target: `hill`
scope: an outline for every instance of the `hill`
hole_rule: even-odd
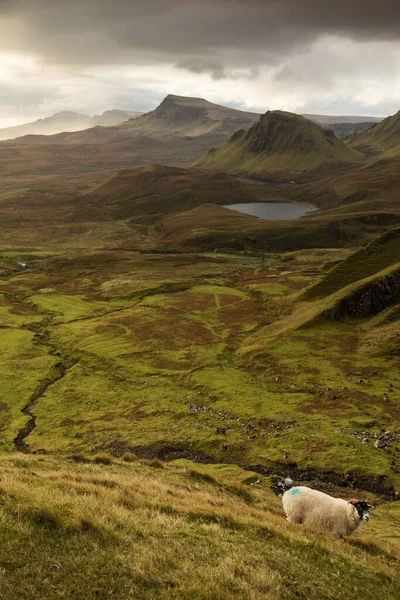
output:
[[[356,124],[345,122],[341,123],[328,123],[327,126],[329,128],[334,132],[337,137],[341,138],[349,136],[356,135],[373,127],[377,124],[373,122],[369,122],[355,123]]]
[[[371,521],[363,525],[351,538],[337,541],[327,534],[286,523],[280,500],[269,488],[271,482],[266,478],[230,465],[196,465],[188,461],[176,461],[166,466],[157,461],[139,461],[132,453],[114,460],[104,455],[73,455],[68,458],[54,457],[0,456],[3,479],[0,515],[2,520],[0,559],[3,565],[2,594],[9,600],[72,598],[76,600],[104,600],[108,598],[147,600],[208,600],[261,599],[359,600],[361,593],[364,600],[395,600],[400,593],[400,583],[397,571],[400,554],[394,531],[399,522],[399,504],[382,504],[372,512]],[[333,569],[337,584],[332,594]]]
[[[20,137],[28,135],[51,135],[66,131],[67,132],[82,130],[98,125],[115,125],[127,120],[141,115],[142,113],[135,111],[109,110],[100,115],[92,116],[71,111],[63,111],[37,121],[17,126],[0,129],[0,140],[14,139]]]
[[[383,120],[383,121],[372,128],[352,139],[350,143],[351,147],[370,156],[376,156],[400,146],[400,110],[398,113]],[[397,150],[398,154],[400,154],[400,150]]]
[[[196,167],[224,170],[230,172],[250,174],[262,177],[272,176],[276,178],[287,179],[292,178],[325,166],[356,162],[361,159],[361,155],[348,147],[334,135],[330,129],[324,128],[298,115],[280,111],[268,111],[258,122],[247,131],[237,131],[229,141],[216,148],[211,149],[208,154],[195,163]]]
[[[325,297],[355,282],[369,277],[397,263],[400,263],[400,228],[395,228],[370,243],[341,263],[333,268],[318,284],[311,288],[306,292],[304,297],[308,300]]]
[[[239,181],[224,173],[211,173],[161,165],[150,165],[119,171],[106,182],[86,193],[84,198],[104,210],[114,219],[147,217],[152,222],[165,215],[190,209],[206,203],[220,205],[239,202],[245,199],[251,202],[274,200],[274,202],[287,201],[280,191],[270,186],[259,186],[243,181]]]

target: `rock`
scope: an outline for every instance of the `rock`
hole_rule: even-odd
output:
[[[218,435],[225,435],[226,433],[226,429],[224,428],[216,428],[215,433]]]
[[[386,447],[387,443],[383,440],[378,438],[375,442],[374,445],[375,448],[382,448]]]

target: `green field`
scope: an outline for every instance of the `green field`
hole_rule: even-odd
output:
[[[344,472],[354,471],[361,488],[390,497],[399,482],[399,384],[396,377],[399,366],[396,304],[376,316],[331,322],[323,316],[363,288],[358,284],[317,302],[307,300],[307,296],[331,277],[330,271],[325,276],[324,265],[335,257],[335,251],[278,255],[261,262],[242,262],[242,256],[146,255],[124,251],[105,251],[35,257],[31,267],[0,280],[0,291],[4,296],[0,337],[4,355],[0,365],[3,383],[1,449],[15,449],[14,439],[34,417],[34,427],[23,440],[30,452],[123,452],[131,449],[140,455],[167,458],[172,447],[177,456],[216,462],[230,462],[250,467],[258,464],[260,472],[297,472],[331,481],[345,481]],[[375,448],[374,443],[385,430],[393,431],[393,440],[384,448]],[[15,370],[20,374],[15,386]]]

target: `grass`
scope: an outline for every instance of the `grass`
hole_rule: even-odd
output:
[[[17,431],[28,422],[20,412],[38,388],[46,387],[32,409],[36,425],[26,441],[33,452],[106,453],[121,455],[131,452],[157,457],[175,447],[175,458],[205,456],[212,461],[264,466],[281,473],[292,462],[301,470],[334,471],[340,479],[346,470],[355,469],[366,487],[374,490],[373,478],[386,475],[385,485],[396,485],[397,446],[384,450],[375,449],[373,436],[365,445],[358,437],[366,426],[373,435],[396,426],[399,415],[396,378],[397,359],[379,351],[383,339],[388,348],[396,344],[392,328],[397,324],[395,308],[378,322],[331,325],[317,320],[316,316],[334,304],[332,298],[306,303],[299,296],[311,281],[319,281],[326,261],[345,256],[342,251],[301,252],[266,263],[242,263],[185,255],[138,255],[124,251],[42,257],[30,270],[5,278],[1,284],[10,307],[18,307],[28,319],[11,329],[3,329],[3,346],[11,350],[10,339],[17,344],[9,359],[4,354],[2,364],[6,403],[3,425],[3,447],[10,450]],[[60,361],[70,366],[59,380],[51,380],[51,366]],[[33,344],[27,361],[22,362],[20,343],[26,344]],[[18,388],[11,384],[15,367],[22,373]],[[382,401],[389,382],[393,382],[389,403]]]
[[[399,543],[390,534],[393,518],[397,518],[397,504],[379,507],[370,524],[363,527],[349,540],[337,541],[328,534],[290,525],[285,521],[280,501],[262,482],[248,486],[239,482],[251,474],[226,466],[219,469],[204,467],[202,474],[191,463],[171,465],[160,471],[141,461],[129,464],[115,460],[112,465],[74,462],[58,457],[23,457],[2,455],[0,459],[2,469],[0,518],[2,523],[0,553],[2,569],[0,596],[9,600],[38,597],[42,600],[71,597],[81,600],[116,597],[120,600],[131,598],[225,600],[248,598],[255,600],[263,598],[322,600],[358,600],[361,594],[367,600],[378,595],[385,600],[394,600],[400,592],[398,573]],[[332,576],[337,584],[332,589]]]
[[[304,297],[308,300],[312,300],[325,297],[355,282],[374,275],[390,266],[400,262],[400,227],[390,231],[349,257],[345,261],[341,262],[335,267],[318,283],[307,291]]]

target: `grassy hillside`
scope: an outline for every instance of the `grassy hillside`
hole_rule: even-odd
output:
[[[372,156],[381,154],[395,147],[400,145],[400,110],[398,113],[385,119],[380,123],[369,130],[355,137],[350,143],[351,147],[359,151]]]
[[[351,538],[336,542],[330,535],[290,525],[285,520],[280,501],[268,488],[269,480],[227,465],[199,467],[186,461],[165,466],[157,461],[136,461],[133,455],[126,455],[123,460],[110,460],[105,456],[61,458],[20,456],[0,456],[2,472],[1,534],[0,557],[2,568],[1,596],[10,600],[73,598],[77,600],[107,599],[208,600],[254,599],[359,600],[360,594],[366,599],[395,600],[400,593],[398,570],[400,547],[393,529],[399,521],[399,503],[382,505],[374,512],[371,522],[364,526]]]
[[[381,271],[392,265],[400,262],[400,227],[392,230],[375,240],[335,267],[317,284],[306,292],[305,298],[310,300],[325,297],[357,281],[364,279]]]
[[[265,177],[270,176],[286,179],[295,177],[305,172],[315,170],[324,165],[356,162],[360,160],[362,155],[350,148],[335,136],[332,131],[298,115],[281,111],[269,111],[260,117],[259,122],[246,131],[237,132],[229,141],[216,148],[211,149],[208,154],[204,156],[194,164],[198,167],[224,170],[230,172],[243,173]]]
[[[196,207],[206,203],[218,205],[245,201],[254,202],[260,201],[287,202],[288,200],[277,187],[269,186],[260,186],[237,180],[224,173],[209,173],[203,171],[169,167],[162,165],[149,165],[144,167],[120,171],[107,181],[86,194],[84,199],[93,202],[113,218],[146,217],[154,221],[161,216]]]
[[[324,212],[312,213],[296,220],[282,221],[263,220],[211,204],[207,204],[187,211],[167,215],[156,223],[152,231],[152,247],[206,250],[214,249],[237,250],[254,252],[267,251],[290,251],[308,248],[335,248],[350,247],[356,244],[366,243],[388,229],[400,224],[400,215],[389,213],[348,212],[331,214]]]
[[[334,131],[335,135],[340,138],[356,135],[375,126],[376,123],[372,122],[352,123],[344,122],[342,123],[328,123],[327,126]]]

